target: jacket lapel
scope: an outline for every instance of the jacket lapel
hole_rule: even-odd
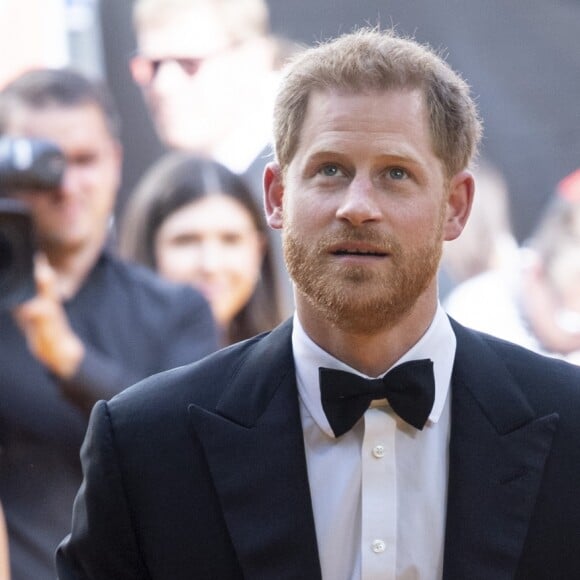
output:
[[[482,337],[452,322],[457,338],[457,351],[452,380],[452,417],[447,518],[443,579],[488,579],[501,580],[514,578],[547,458],[558,421],[557,414],[537,417],[504,363]]]
[[[194,429],[201,443],[223,507],[224,516],[245,577],[252,580],[262,579],[321,578],[308,481],[291,345],[291,324],[290,320],[251,347],[214,411],[191,405],[189,409]],[[503,362],[481,336],[453,323],[457,338],[457,352],[453,375],[449,483],[443,579],[483,579],[506,580],[514,577],[558,419],[556,414],[537,417]]]
[[[260,579],[321,578],[307,472],[291,344],[291,320],[251,346],[214,411],[191,405],[189,411],[194,429],[203,448],[223,509],[225,519],[245,577],[252,580]]]

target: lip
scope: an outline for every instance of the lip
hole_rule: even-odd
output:
[[[373,244],[362,242],[353,242],[352,241],[333,244],[328,250],[333,256],[340,257],[358,259],[381,259],[389,257],[390,255],[384,248]]]
[[[196,286],[203,295],[208,300],[214,299],[225,293],[227,291],[227,287],[225,284],[221,284],[213,283],[214,284],[206,283],[197,283]]]
[[[58,218],[66,222],[74,222],[79,219],[79,217],[83,215],[84,209],[83,205],[78,202],[68,201],[64,201],[66,202],[59,203],[54,206],[54,214],[59,216]]]

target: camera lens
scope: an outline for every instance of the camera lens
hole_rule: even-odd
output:
[[[29,214],[11,200],[0,199],[0,310],[12,307],[32,297],[35,292],[33,256],[35,249],[32,220]]]
[[[2,286],[2,281],[6,273],[10,271],[13,265],[14,257],[11,245],[9,241],[4,234],[0,230],[0,289]]]

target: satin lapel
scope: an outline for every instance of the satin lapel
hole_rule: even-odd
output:
[[[558,421],[557,414],[537,418],[520,388],[508,371],[504,363],[481,336],[453,323],[457,339],[457,351],[452,380],[452,417],[444,573],[444,580],[483,579],[506,580],[514,577],[547,458]]]
[[[193,427],[202,445],[223,509],[225,519],[245,577],[250,580],[317,579],[321,577],[306,465],[291,344],[291,323],[286,323],[253,346],[213,413],[192,404],[189,409]]]

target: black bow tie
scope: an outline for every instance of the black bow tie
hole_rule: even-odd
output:
[[[433,407],[435,391],[432,360],[427,359],[406,362],[392,369],[381,379],[367,379],[348,372],[320,367],[319,374],[322,405],[334,434],[338,437],[350,430],[369,407],[372,401],[386,398],[393,409],[402,419],[417,429],[422,430]]]

